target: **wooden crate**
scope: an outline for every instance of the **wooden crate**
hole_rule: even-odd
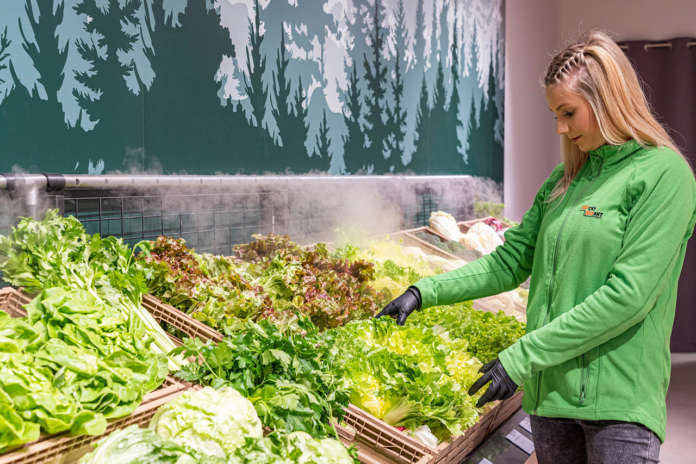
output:
[[[390,234],[390,237],[402,240],[405,245],[414,246],[420,248],[425,252],[448,260],[461,261],[461,258],[438,247],[414,235],[414,232],[422,232],[433,233],[428,226]],[[439,238],[444,239],[438,234],[432,234]]]
[[[6,287],[1,289],[0,290],[0,309],[8,314],[12,317],[23,317],[27,314],[23,306],[31,302],[32,298],[31,296],[24,292],[11,287]]]
[[[182,393],[184,389],[175,390],[171,385],[168,393],[157,398],[145,401],[129,416],[113,421],[108,424],[105,434],[98,436],[72,436],[64,434],[48,437],[44,437],[36,442],[27,445],[19,449],[0,456],[0,464],[67,464],[76,462],[85,454],[93,449],[92,444],[114,431],[132,425],[147,426],[157,410],[162,405],[172,400]]]
[[[352,427],[345,424],[341,425],[334,424],[334,426],[342,443],[348,447],[356,447],[358,459],[362,464],[394,464],[396,461],[365,444],[365,443],[358,440],[356,430]],[[429,458],[429,456],[425,455],[416,464],[425,464]]]
[[[151,313],[154,319],[161,324],[166,324],[185,334],[191,338],[197,337],[205,342],[211,340],[215,342],[219,342],[223,339],[223,335],[218,331],[199,321],[182,311],[168,304],[161,301],[157,298],[149,294],[143,296],[142,302],[142,306]]]
[[[431,453],[427,446],[370,414],[353,405],[348,405],[343,419],[344,423],[355,431],[356,441],[364,450],[364,454],[372,454],[383,460],[383,462],[403,464],[413,464],[430,461]]]
[[[443,443],[438,447],[431,463],[445,464],[462,462],[466,456],[474,450],[521,407],[522,396],[522,392],[518,392],[507,400],[500,402],[491,410],[474,426],[467,430],[465,434],[447,443]]]
[[[460,462],[496,430],[501,424],[515,413],[521,406],[522,393],[518,392],[507,400],[498,403],[489,411],[481,417],[479,421],[462,435],[440,444],[436,449],[421,443],[402,431],[385,423],[366,412],[352,405],[346,410],[345,423],[353,427],[356,431],[356,442],[387,458],[390,463],[406,464],[425,463],[433,464],[456,463]]]

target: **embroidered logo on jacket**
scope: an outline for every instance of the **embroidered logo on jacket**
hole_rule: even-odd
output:
[[[599,219],[603,216],[604,212],[597,211],[597,207],[584,205],[581,207],[581,211],[584,211],[584,216],[587,217],[593,217]]]

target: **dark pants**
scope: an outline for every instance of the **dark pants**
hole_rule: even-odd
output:
[[[538,464],[631,464],[658,463],[660,441],[654,433],[642,425],[636,423],[617,421],[593,421],[558,418],[549,418],[531,415],[531,423]]]

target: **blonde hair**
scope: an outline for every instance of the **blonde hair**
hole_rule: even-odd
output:
[[[686,159],[667,132],[653,114],[631,63],[617,44],[605,33],[598,31],[590,31],[578,41],[554,56],[549,65],[544,80],[545,87],[561,84],[566,85],[569,90],[584,98],[591,107],[601,132],[608,144],[618,145],[634,138],[641,146],[668,147]],[[549,201],[564,194],[572,180],[588,158],[588,154],[583,152],[564,135],[562,135],[562,157],[564,164],[564,174],[553,189]]]

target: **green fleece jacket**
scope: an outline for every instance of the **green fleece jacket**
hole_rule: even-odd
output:
[[[531,274],[526,335],[498,355],[510,378],[524,387],[523,409],[533,415],[591,420],[618,420],[642,423],[664,441],[666,417],[665,399],[671,370],[669,343],[675,312],[677,285],[684,259],[686,245],[695,227],[696,185],[691,168],[679,155],[667,148],[642,147],[633,139],[621,145],[605,145],[593,151],[563,196],[549,202],[550,193],[563,172],[563,164],[556,167],[541,188],[520,224],[505,233],[505,242],[492,253],[456,270],[418,281],[415,286],[420,290],[423,308],[479,298],[514,289]]]

